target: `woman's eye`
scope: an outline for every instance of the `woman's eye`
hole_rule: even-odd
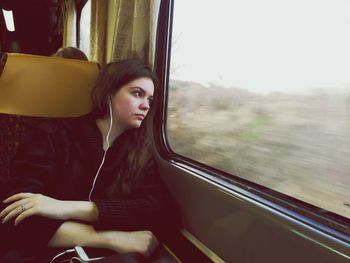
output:
[[[140,91],[135,91],[131,93],[136,97],[141,97],[141,95],[142,95]]]

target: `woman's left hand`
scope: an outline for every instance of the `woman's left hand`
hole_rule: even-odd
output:
[[[67,206],[64,201],[58,200],[41,194],[25,193],[20,193],[12,196],[2,202],[6,204],[10,203],[0,214],[0,219],[2,219],[2,223],[7,222],[12,219],[15,219],[14,224],[15,226],[26,218],[35,215],[37,215],[53,219],[65,219],[65,214]]]

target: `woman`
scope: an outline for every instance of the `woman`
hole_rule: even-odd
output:
[[[106,248],[120,253],[136,252],[148,257],[159,243],[156,236],[174,222],[174,206],[157,172],[150,143],[147,134],[147,117],[152,103],[157,82],[155,76],[149,67],[134,59],[109,64],[102,70],[92,94],[93,106],[92,113],[78,118],[56,119],[44,122],[29,136],[18,152],[11,168],[11,179],[0,190],[0,194],[3,201],[0,216],[2,224],[1,244],[7,244],[8,248],[17,247],[24,256],[39,254],[46,247],[63,248],[77,245],[98,248]]]

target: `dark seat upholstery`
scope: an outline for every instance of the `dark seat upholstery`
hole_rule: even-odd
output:
[[[9,165],[16,152],[17,149],[23,140],[27,131],[40,122],[43,118],[52,117],[68,117],[79,116],[89,112],[91,105],[90,92],[93,87],[98,74],[99,68],[97,63],[68,59],[20,54],[8,54],[7,59],[4,54],[0,60],[3,64],[0,69],[3,69],[0,75],[0,183],[4,182],[9,176]]]
[[[20,144],[23,140],[26,132],[34,126],[39,123],[42,118],[40,117],[33,117],[17,115],[4,114],[0,114],[0,184],[4,182],[8,178],[9,174],[9,166],[10,162],[15,155],[17,149]]]

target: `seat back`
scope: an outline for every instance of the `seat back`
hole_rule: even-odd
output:
[[[21,54],[8,54],[7,60],[0,79],[0,113],[15,114],[29,116],[52,117],[69,117],[78,116],[88,113],[91,108],[91,99],[90,94],[96,80],[99,70],[98,64],[93,62],[53,57],[49,57]]]
[[[9,165],[25,135],[31,128],[41,121],[42,117],[73,117],[82,115],[88,113],[91,108],[91,99],[90,94],[98,75],[99,69],[98,63],[53,57],[48,57],[20,54],[8,54],[7,59],[3,57],[2,61],[6,62],[1,75],[0,73],[0,184],[9,177]]]

